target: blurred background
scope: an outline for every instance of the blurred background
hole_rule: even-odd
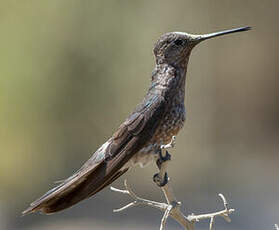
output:
[[[193,33],[205,33],[242,26],[253,26],[252,31],[214,39],[203,43],[193,50],[188,70],[186,101],[187,109],[187,123],[177,138],[176,148],[171,151],[173,160],[169,167],[169,172],[178,200],[183,202],[183,210],[186,214],[210,212],[224,208],[216,194],[222,192],[236,211],[232,216],[232,223],[228,224],[221,218],[216,218],[216,229],[273,229],[275,223],[279,223],[279,166],[279,89],[279,53],[278,0],[263,1],[257,0],[222,0],[217,1],[203,0],[181,0],[165,1],[155,0],[127,1],[82,1],[70,0],[28,1],[2,0],[0,11],[0,149],[1,153],[0,170],[0,229],[47,230],[136,229],[158,229],[162,213],[147,207],[139,207],[116,215],[111,210],[129,202],[129,198],[112,192],[107,188],[93,198],[60,213],[48,216],[37,214],[21,217],[21,212],[32,201],[54,186],[53,182],[67,177],[81,166],[100,145],[105,141],[141,100],[149,86],[151,73],[154,66],[153,45],[162,33],[173,31],[181,31]],[[153,164],[144,169],[137,168],[128,172],[113,185],[122,188],[125,177],[140,196],[159,201],[165,200],[160,191],[151,181],[156,168]],[[181,229],[177,223],[169,219],[167,223],[167,229]],[[208,222],[197,223],[197,229],[208,229]]]

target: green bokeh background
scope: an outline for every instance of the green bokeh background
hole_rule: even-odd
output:
[[[90,156],[112,133],[140,101],[149,86],[151,73],[154,66],[153,45],[161,34],[170,31],[181,31],[195,33],[205,33],[247,25],[253,27],[252,31],[219,38],[203,43],[192,52],[188,70],[186,101],[187,111],[187,123],[177,138],[176,148],[172,151],[173,159],[169,171],[178,199],[183,202],[186,214],[213,211],[223,208],[216,195],[221,191],[237,211],[232,216],[233,221],[230,225],[218,218],[216,225],[218,229],[272,229],[274,223],[279,222],[279,185],[278,181],[279,115],[279,52],[278,1],[238,0],[177,0],[169,1],[151,0],[133,1],[123,0],[95,1],[91,0],[7,1],[1,0],[0,5],[0,155],[0,229],[48,230],[57,229],[77,230],[100,229],[158,229],[161,215],[158,211],[147,208],[136,208],[120,214],[113,214],[111,210],[128,202],[128,198],[113,193],[106,189],[94,197],[68,210],[51,216],[39,215],[21,216],[21,212],[33,200],[53,186],[52,182],[67,177],[82,165]],[[152,176],[156,169],[153,164],[143,169],[137,168],[132,170],[113,184],[121,187],[124,177],[141,196],[156,200],[163,200],[163,196],[152,182]],[[181,229],[174,221],[168,220],[167,229]],[[198,229],[208,229],[208,223],[198,223]]]

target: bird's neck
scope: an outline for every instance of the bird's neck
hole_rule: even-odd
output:
[[[152,74],[152,78],[151,87],[150,87],[148,92],[154,94],[159,94],[166,97],[167,101],[168,99],[172,100],[173,96],[174,97],[183,102],[184,102],[185,94],[185,88],[186,76],[188,60],[187,59],[184,63],[174,66],[175,65],[164,64],[156,65],[156,66]]]

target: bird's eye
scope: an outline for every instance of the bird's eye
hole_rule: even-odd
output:
[[[183,45],[184,42],[182,41],[184,40],[178,39],[174,41],[175,45],[179,46]]]

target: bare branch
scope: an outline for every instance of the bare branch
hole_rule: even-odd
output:
[[[123,211],[128,208],[140,205],[145,205],[156,208],[162,211],[164,211],[166,210],[168,205],[164,203],[161,203],[145,199],[138,197],[131,189],[128,185],[126,180],[125,179],[124,184],[126,190],[116,189],[118,188],[111,187],[111,190],[117,192],[129,195],[134,201],[118,209],[112,210],[115,212],[119,212]]]
[[[209,230],[213,230],[214,221],[214,217],[211,217],[210,222]]]
[[[227,222],[231,222],[231,220],[228,215],[235,211],[234,209],[229,209],[228,207],[228,203],[226,203],[226,201],[225,197],[221,194],[218,195],[222,198],[222,199],[224,203],[225,209],[221,211],[216,212],[207,214],[194,215],[194,214],[188,216],[188,219],[191,221],[199,221],[203,219],[211,219],[216,217],[217,216],[222,216]]]
[[[184,229],[189,230],[195,230],[194,223],[204,219],[210,219],[209,229],[213,230],[213,228],[215,217],[219,216],[223,217],[226,221],[230,222],[229,214],[233,213],[235,209],[230,209],[227,201],[223,194],[218,194],[222,200],[224,206],[224,210],[216,212],[205,214],[196,215],[192,214],[186,217],[180,210],[181,202],[178,202],[175,196],[167,175],[167,167],[170,160],[170,155],[166,150],[174,147],[175,143],[175,137],[173,137],[170,143],[161,146],[161,150],[158,157],[157,164],[159,171],[158,173],[154,175],[153,180],[162,190],[166,199],[167,203],[162,203],[149,200],[138,197],[131,189],[128,185],[126,179],[124,182],[125,190],[118,189],[111,186],[111,190],[117,192],[129,195],[134,201],[128,204],[121,208],[114,210],[114,212],[120,212],[132,207],[139,205],[146,205],[161,210],[164,214],[161,220],[160,230],[164,228],[169,215],[180,224]],[[277,224],[276,226],[276,230],[279,230]]]
[[[164,215],[163,216],[161,221],[160,230],[164,230],[163,229],[166,223],[166,221],[169,216],[171,209],[172,211],[172,207],[170,204],[165,211]]]

